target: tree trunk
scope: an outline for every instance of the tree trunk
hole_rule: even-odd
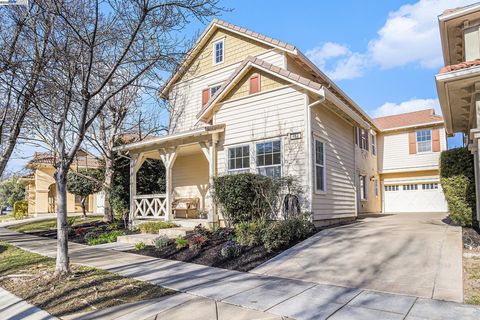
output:
[[[114,171],[113,166],[113,162],[112,158],[108,157],[104,157],[105,159],[105,176],[104,185],[103,189],[105,194],[104,215],[103,221],[108,222],[112,222],[113,220],[113,213],[112,208],[110,202],[110,191],[112,187],[113,181],[113,177]]]
[[[54,275],[57,277],[63,277],[70,274],[69,258],[68,253],[68,232],[67,209],[67,190],[66,186],[67,182],[67,170],[59,166],[55,174],[55,178],[57,189],[57,252],[55,272]]]
[[[81,203],[82,211],[83,218],[86,218],[87,216],[86,211],[86,207],[85,203],[87,199],[88,195],[87,197],[82,197]]]

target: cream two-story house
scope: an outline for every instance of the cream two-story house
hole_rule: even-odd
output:
[[[433,123],[430,118],[413,124],[390,127],[381,119],[375,120],[370,117],[295,46],[219,20],[213,20],[201,35],[179,68],[166,83],[159,94],[172,105],[170,135],[118,147],[119,151],[127,151],[131,158],[131,216],[132,220],[153,219],[179,220],[174,205],[180,202],[188,208],[194,207],[199,213],[191,213],[190,219],[201,220],[207,224],[222,223],[222,215],[211,199],[211,189],[214,176],[247,172],[253,172],[273,177],[294,176],[301,184],[305,193],[301,201],[303,209],[312,212],[316,225],[323,225],[354,219],[361,213],[410,211],[417,207],[424,211],[431,211],[428,204],[402,208],[403,199],[416,202],[421,201],[422,196],[413,197],[404,189],[413,184],[418,185],[410,192],[427,193],[421,186],[428,184],[428,191],[443,196],[438,185],[438,158],[440,151],[447,147],[440,118],[436,116]],[[136,173],[146,158],[162,159],[166,169],[166,194],[136,196]],[[415,155],[408,151],[411,134],[415,135]],[[395,192],[397,197],[389,196],[390,188]],[[436,206],[435,210],[446,211],[445,207]]]

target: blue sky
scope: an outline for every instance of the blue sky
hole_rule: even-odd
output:
[[[439,112],[434,76],[442,65],[442,60],[437,17],[443,10],[473,3],[473,1],[453,0],[389,1],[367,0],[363,1],[353,0],[319,1],[244,0],[240,1],[224,0],[220,4],[232,10],[223,13],[219,18],[266,35],[288,42],[296,46],[325,72],[353,99],[372,116],[386,115],[434,107]],[[14,171],[21,169],[33,148],[25,147],[17,151],[8,168]],[[201,32],[205,27],[202,23],[194,22],[185,31],[190,38]],[[462,144],[459,136],[449,140],[449,148]]]

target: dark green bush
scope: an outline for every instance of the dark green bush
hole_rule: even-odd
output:
[[[13,213],[13,217],[18,220],[21,219],[27,218],[28,216],[28,202],[25,200],[19,200],[21,201],[16,201],[14,204]]]
[[[246,246],[254,246],[262,244],[262,235],[267,227],[267,223],[263,220],[256,220],[258,221],[246,222],[241,222],[235,226],[236,240],[239,245]]]
[[[279,192],[281,188],[281,184],[275,179],[258,174],[246,173],[241,174],[221,176],[214,179],[214,199],[220,206],[227,223],[234,225],[241,222],[252,221],[260,219],[270,220],[276,214]]]
[[[159,221],[152,221],[148,222],[140,223],[139,228],[142,233],[154,234],[158,234],[160,229],[164,229],[177,227],[177,225],[173,223],[169,222]]]
[[[290,234],[290,229],[288,225],[288,221],[284,220],[280,220],[272,223],[264,231],[262,240],[264,244],[265,249],[269,252],[285,247],[289,244],[293,237],[291,233]]]
[[[296,216],[292,217],[286,221],[287,227],[291,236],[291,240],[303,240],[309,236],[315,231],[315,227],[313,223],[310,219],[310,215],[306,213]]]
[[[444,191],[451,215],[452,220],[463,226],[471,226],[475,220],[476,206],[476,197],[475,182],[474,163],[473,156],[466,147],[462,147],[449,150],[443,151],[440,158],[440,168],[441,184]]]

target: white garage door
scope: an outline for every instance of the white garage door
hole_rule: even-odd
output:
[[[447,204],[442,190],[440,184],[436,183],[422,183],[418,184],[386,185],[384,189],[384,212],[389,213],[414,212],[447,212],[448,210]]]

